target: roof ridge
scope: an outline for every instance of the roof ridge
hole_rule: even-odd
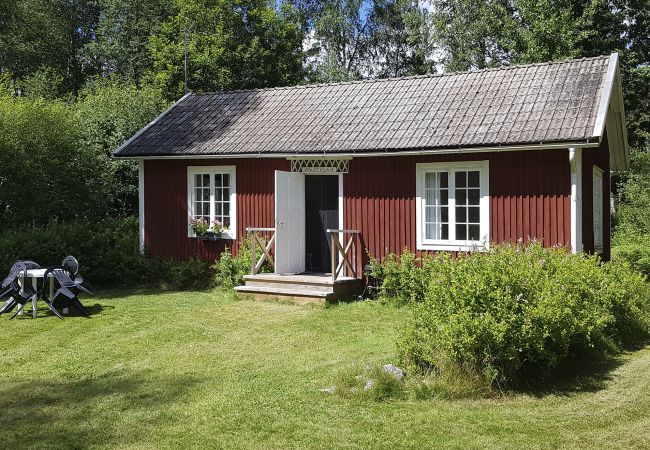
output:
[[[206,96],[236,93],[256,92],[277,91],[293,89],[304,89],[333,86],[339,86],[359,84],[368,84],[395,81],[431,78],[455,76],[470,74],[502,71],[533,67],[566,64],[585,61],[606,59],[610,59],[614,53],[607,55],[603,55],[592,57],[586,57],[574,59],[550,61],[534,63],[507,65],[498,67],[452,72],[435,73],[397,77],[381,78],[374,78],[326,83],[311,83],[296,85],[259,88],[227,90],[201,93],[191,93],[191,95],[198,96]]]

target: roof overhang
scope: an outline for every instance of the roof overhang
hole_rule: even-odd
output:
[[[433,149],[403,150],[364,152],[352,152],[320,153],[309,152],[305,153],[257,153],[253,152],[249,153],[223,154],[216,155],[204,154],[162,155],[140,156],[115,156],[118,158],[128,160],[166,160],[170,159],[187,160],[224,159],[269,158],[285,158],[289,159],[304,158],[344,158],[377,157],[411,156],[428,155],[446,155],[480,153],[493,153],[515,151],[546,150],[576,148],[595,148],[599,146],[599,142],[564,142],[560,143],[542,143],[526,145],[483,147],[468,147]]]
[[[606,134],[608,142],[610,157],[610,169],[613,171],[620,171],[627,170],[630,164],[625,117],[623,94],[620,71],[617,53],[613,53],[610,57],[608,68],[597,116],[593,132],[594,137],[597,137],[601,143]]]

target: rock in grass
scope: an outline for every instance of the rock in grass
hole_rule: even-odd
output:
[[[336,391],[336,387],[334,386],[329,387],[320,389],[321,392],[328,394],[334,394]]]
[[[397,381],[401,381],[406,375],[406,372],[402,369],[393,365],[394,364],[387,364],[383,366],[383,370],[387,373],[393,375]]]
[[[371,389],[374,385],[374,380],[372,379],[368,379],[364,387],[364,391],[367,391]]]

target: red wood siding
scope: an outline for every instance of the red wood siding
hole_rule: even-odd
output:
[[[416,163],[468,160],[489,160],[490,240],[497,243],[506,242],[526,241],[532,238],[539,240],[546,246],[570,246],[570,171],[568,150],[547,150],[438,156],[358,158],[351,161],[349,173],[344,176],[344,228],[361,230],[362,245],[373,258],[381,258],[390,253],[401,253],[404,248],[416,249]],[[356,258],[365,263],[368,259],[360,250]]]
[[[188,216],[187,193],[187,166],[232,165],[236,166],[237,220],[237,236],[243,236],[246,226],[274,227],[274,170],[290,170],[289,160],[281,159],[252,159],[188,160],[145,160],[145,246],[152,255],[168,258],[181,259],[196,257],[213,262],[228,244],[237,252],[237,241],[203,241],[187,237]]]
[[[465,160],[489,160],[490,238],[492,242],[512,242],[534,238],[540,240],[545,246],[570,245],[570,174],[568,150],[555,150],[488,153],[458,155],[379,157],[355,158],[350,163],[350,172],[344,175],[344,228],[361,230],[361,244],[373,257],[380,258],[389,253],[399,253],[405,248],[416,249],[415,172],[417,163]],[[152,255],[182,259],[194,256],[213,261],[224,248],[225,242],[208,242],[187,238],[187,165],[235,165],[237,181],[237,220],[238,236],[243,235],[246,226],[272,227],[274,223],[274,170],[290,170],[289,161],[281,159],[231,159],[227,160],[150,160],[145,162],[145,243]],[[366,261],[365,251],[360,250],[358,257],[359,265]]]

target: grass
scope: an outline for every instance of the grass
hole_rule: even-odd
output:
[[[495,399],[467,400],[399,400],[380,402],[323,394],[319,389],[333,384],[341,372],[361,364],[395,363],[395,329],[406,317],[407,311],[368,302],[323,307],[234,300],[222,294],[200,292],[182,293],[146,292],[113,292],[84,300],[94,311],[93,319],[70,317],[61,321],[41,310],[36,321],[25,316],[12,321],[0,316],[0,341],[4,346],[0,359],[0,446],[6,448],[350,448],[640,448],[650,446],[650,348],[627,354],[588,376],[576,376],[553,384],[551,388],[511,394]]]

